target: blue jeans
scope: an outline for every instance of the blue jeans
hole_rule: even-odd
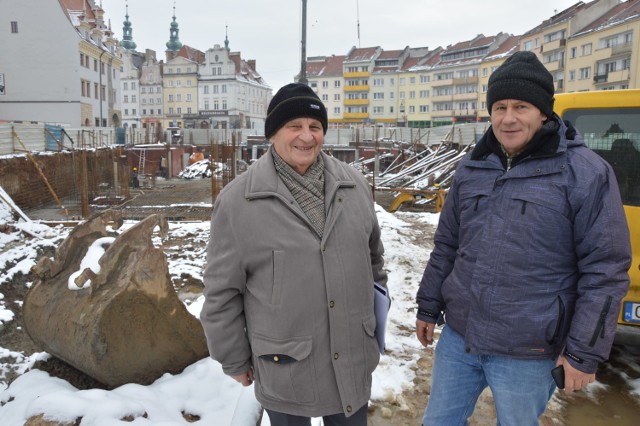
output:
[[[479,355],[465,353],[464,338],[446,325],[436,346],[431,392],[423,419],[423,426],[443,426],[468,425],[467,420],[472,414],[479,396],[488,385],[491,389],[495,403],[498,420],[496,424],[506,426],[537,426],[549,400],[555,390],[555,384],[550,372],[555,365],[555,360],[524,360],[501,356]]]

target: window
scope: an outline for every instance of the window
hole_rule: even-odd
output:
[[[182,108],[180,107],[178,107],[176,111],[177,111],[177,114],[182,114]]]
[[[420,105],[419,108],[419,112],[424,113],[429,112],[429,106],[427,105]]]
[[[410,83],[411,85],[415,85],[416,81],[416,78],[414,77],[410,77]]]
[[[209,94],[209,87],[208,85],[204,85],[203,88],[203,93],[205,94]]]
[[[420,83],[428,83],[430,81],[430,77],[426,75],[422,75],[421,77],[420,75]]]
[[[589,79],[590,77],[590,73],[591,69],[588,67],[584,67],[586,68],[580,68],[579,73],[580,71],[580,79]]]
[[[128,82],[124,82],[123,85],[123,90],[128,90]]]
[[[340,111],[340,107],[334,107],[334,111],[333,111],[335,115],[339,115],[341,113]]]
[[[182,102],[182,98],[181,94],[177,94],[176,97],[176,102]]]
[[[11,33],[18,33],[18,22],[16,21],[11,21]]]
[[[526,51],[528,51],[532,50],[532,41],[526,41],[524,44],[524,50]]]
[[[216,94],[218,93],[218,85],[214,85],[213,88],[213,93]]]
[[[329,82],[327,81],[322,81],[322,87],[324,88],[328,88],[329,84]]]
[[[221,93],[225,94],[226,92],[227,94],[227,88],[226,84],[222,84],[221,87]]]
[[[410,95],[410,99],[415,99],[416,95],[415,91],[410,91],[409,94]]]
[[[575,78],[576,74],[575,70],[570,70],[569,73],[569,81],[575,81]]]
[[[328,98],[329,98],[327,94],[323,94],[322,97],[322,101],[326,102],[327,100],[328,102]]]
[[[339,94],[334,94],[334,100],[336,101],[340,101],[341,97],[342,96],[338,93]]]
[[[102,85],[101,87],[100,100],[103,101],[106,99],[106,86]],[[135,102],[135,96],[136,95],[132,96],[132,102]]]
[[[341,81],[336,80],[335,82],[334,80],[334,87],[337,88],[341,87]]]
[[[84,54],[82,53],[80,53],[80,65],[83,66],[84,66]]]
[[[582,56],[591,55],[592,51],[592,44],[590,43],[586,44],[581,46],[582,52]]]
[[[384,93],[380,92],[376,92],[375,94],[374,92],[374,99],[376,100],[380,100],[384,99]]]
[[[98,83],[94,83],[94,95],[95,99],[98,99],[99,93],[99,87]]]
[[[187,80],[186,83],[187,87],[192,87],[192,82],[191,80]]]
[[[225,110],[227,109],[227,100],[223,99],[222,102],[222,109]]]
[[[374,106],[373,109],[373,113],[376,114],[383,114],[384,112],[384,107],[380,106]]]
[[[124,110],[124,115],[127,116],[129,115],[129,110],[127,109]]]
[[[132,103],[136,103],[137,101],[137,97],[136,95],[132,95],[131,97],[131,101]]]
[[[187,102],[191,102],[192,100],[192,96],[191,94],[187,94],[186,96],[186,100]]]
[[[168,102],[174,102],[174,96],[173,94],[169,94],[168,97]]]
[[[181,80],[176,80],[176,87],[181,87]]]
[[[123,103],[127,103],[129,102],[129,98],[128,95],[125,95],[124,98]]]
[[[176,68],[176,73],[180,74],[181,72],[181,68],[179,67]]]
[[[570,58],[576,58],[577,54],[577,47],[572,47],[570,50]]]

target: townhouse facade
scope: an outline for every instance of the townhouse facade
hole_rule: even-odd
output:
[[[117,41],[104,21],[104,10],[92,0],[62,0],[51,2],[24,0],[5,8],[0,18],[0,57],[12,59],[1,63],[0,70],[5,85],[0,101],[0,121],[29,121],[61,124],[74,127],[87,126],[120,126],[122,122],[118,96],[119,88],[121,60],[117,52]],[[46,78],[43,78],[42,67],[38,64],[46,64]]]

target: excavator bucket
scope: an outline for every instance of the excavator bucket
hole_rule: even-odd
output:
[[[205,338],[200,322],[189,313],[172,286],[166,258],[162,250],[154,246],[151,239],[155,228],[159,226],[161,235],[165,236],[168,229],[167,221],[159,215],[151,215],[114,238],[115,232],[123,222],[118,211],[110,210],[91,218],[75,228],[57,249],[54,258],[44,257],[33,268],[37,279],[25,298],[23,312],[25,327],[32,340],[50,353],[112,389],[126,383],[150,384],[165,373],[177,374],[187,366],[207,356],[208,352]],[[83,267],[88,251],[102,245],[104,252],[99,258],[98,267]]]

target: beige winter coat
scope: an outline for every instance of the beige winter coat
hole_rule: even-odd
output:
[[[206,300],[200,315],[212,357],[220,362],[226,375],[239,375],[254,367],[256,397],[265,408],[295,415],[315,417],[343,412],[348,416],[367,403],[370,396],[372,373],[380,360],[375,337],[375,319],[373,309],[373,281],[386,285],[386,274],[383,268],[383,246],[369,186],[359,171],[321,152],[325,163],[325,194],[326,222],[322,242],[318,239],[305,215],[275,171],[270,151],[225,188],[215,202],[204,280]]]

